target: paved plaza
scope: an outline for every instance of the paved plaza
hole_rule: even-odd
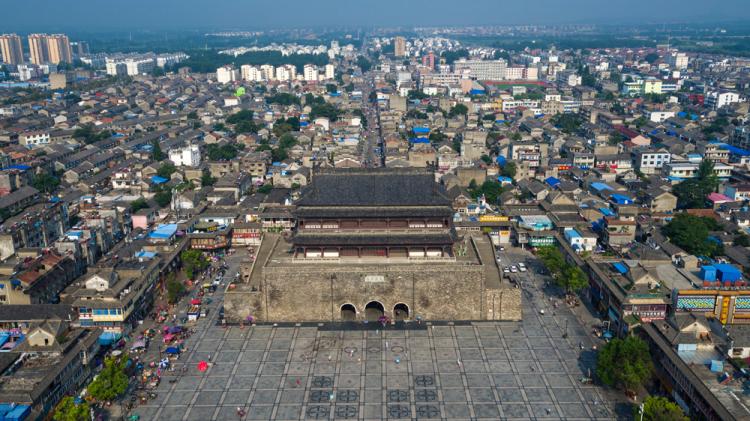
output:
[[[543,279],[527,274],[523,283],[524,317],[522,322],[463,322],[381,327],[378,323],[350,325],[312,324],[287,326],[221,327],[216,324],[222,293],[218,292],[207,319],[199,319],[195,334],[186,341],[187,350],[176,364],[177,371],[167,373],[158,389],[158,397],[133,409],[144,420],[238,420],[237,407],[246,410],[245,420],[322,420],[341,419],[364,420],[466,420],[551,419],[580,420],[629,418],[629,406],[623,403],[623,394],[580,382],[593,368],[595,358],[591,346],[596,344],[582,321],[563,304],[556,309],[542,288]],[[210,359],[212,364],[204,374],[197,370],[197,362]],[[178,375],[183,364],[189,368],[186,373]]]
[[[560,328],[542,327],[540,318],[530,314],[526,321],[519,323],[484,322],[459,325],[442,325],[411,329],[329,331],[315,327],[210,328],[194,341],[181,361],[189,363],[189,372],[173,384],[162,382],[157,399],[133,410],[145,419],[184,420],[238,419],[237,406],[246,408],[248,420],[352,419],[365,420],[405,419],[482,420],[513,419],[615,419],[612,405],[601,388],[582,384],[580,379],[587,369],[578,356],[579,348],[570,345],[584,339],[585,333],[572,328],[567,341],[561,339]],[[214,363],[205,374],[195,368],[198,361],[208,358],[209,353]]]

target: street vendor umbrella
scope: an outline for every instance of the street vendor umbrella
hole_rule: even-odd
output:
[[[163,339],[165,343],[168,342],[170,342],[174,337],[174,335],[170,333],[167,334],[163,336],[165,337]]]
[[[131,347],[132,351],[133,350],[141,348],[145,348],[146,345],[145,340],[141,339],[135,341],[134,342]]]
[[[192,299],[190,303],[192,304],[190,305],[200,305],[202,301],[200,299],[194,298],[196,299]]]
[[[122,351],[120,350],[116,350],[112,351],[112,356],[116,357],[121,355],[122,353]]]
[[[177,347],[170,347],[166,348],[166,353],[171,354],[179,354],[180,352],[179,348]]]
[[[208,363],[204,360],[202,360],[199,362],[197,367],[200,372],[204,372],[206,371],[208,367]]]
[[[183,331],[183,328],[180,326],[173,326],[168,329],[168,333],[173,334],[179,333]]]

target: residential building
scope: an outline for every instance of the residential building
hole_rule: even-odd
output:
[[[739,94],[735,92],[724,92],[714,91],[706,94],[704,102],[705,106],[712,109],[719,109],[727,106],[741,101]]]
[[[5,419],[23,420],[40,420],[49,415],[64,396],[76,393],[83,388],[95,371],[96,365],[95,360],[99,354],[100,344],[98,340],[102,330],[75,328],[66,320],[57,319],[33,323],[30,326],[8,332],[12,335],[23,335],[17,338],[18,344],[9,352],[3,352],[4,357],[0,361],[0,406],[12,408],[12,412],[5,415]],[[13,306],[12,309],[20,316],[26,313],[36,311],[36,306]]]
[[[28,36],[29,52],[29,61],[33,64],[40,65],[49,62],[49,56],[48,47],[46,39],[46,35],[40,34],[32,34]]]
[[[129,260],[104,264],[97,268],[90,270],[80,285],[72,285],[63,295],[63,300],[70,303],[78,313],[79,322],[82,327],[100,327],[106,332],[111,333],[116,338],[129,332],[132,325],[138,320],[142,320],[151,308],[154,300],[154,291],[159,275],[160,258],[154,258],[147,260]]]
[[[231,66],[223,66],[216,69],[216,74],[217,82],[224,84],[230,83],[238,80],[238,71]]]
[[[20,144],[29,148],[37,147],[46,145],[50,143],[50,136],[49,132],[39,131],[33,132],[26,132],[19,135],[19,144]]]
[[[198,167],[201,163],[201,156],[200,147],[196,144],[192,144],[176,149],[169,150],[169,160],[173,162],[177,166]]]
[[[3,63],[15,65],[24,63],[23,50],[21,41],[21,37],[16,34],[4,34],[0,36],[0,58]]]
[[[404,37],[398,36],[394,38],[394,53],[395,57],[405,57],[406,55],[406,40]]]
[[[455,62],[454,65],[455,72],[461,74],[465,74],[474,79],[481,81],[495,81],[504,80],[506,72],[507,62],[501,59],[497,60],[472,60],[462,59]]]
[[[638,151],[635,155],[635,168],[642,172],[644,174],[651,174],[658,173],[664,165],[669,163],[671,159],[671,154],[665,150],[659,150],[657,151]]]

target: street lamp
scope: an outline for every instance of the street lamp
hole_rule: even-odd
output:
[[[639,404],[640,420],[641,421],[643,421],[643,417],[645,410],[644,411],[645,403],[646,402]]]

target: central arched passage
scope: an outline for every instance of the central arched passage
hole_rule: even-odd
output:
[[[365,319],[369,321],[376,321],[384,315],[384,306],[380,303],[376,301],[370,301],[365,307]]]
[[[344,321],[352,321],[356,320],[356,309],[354,305],[350,304],[345,304],[341,306],[341,320]]]
[[[408,319],[409,317],[409,308],[406,304],[402,303],[399,303],[394,306],[393,312],[394,320],[398,321]]]

